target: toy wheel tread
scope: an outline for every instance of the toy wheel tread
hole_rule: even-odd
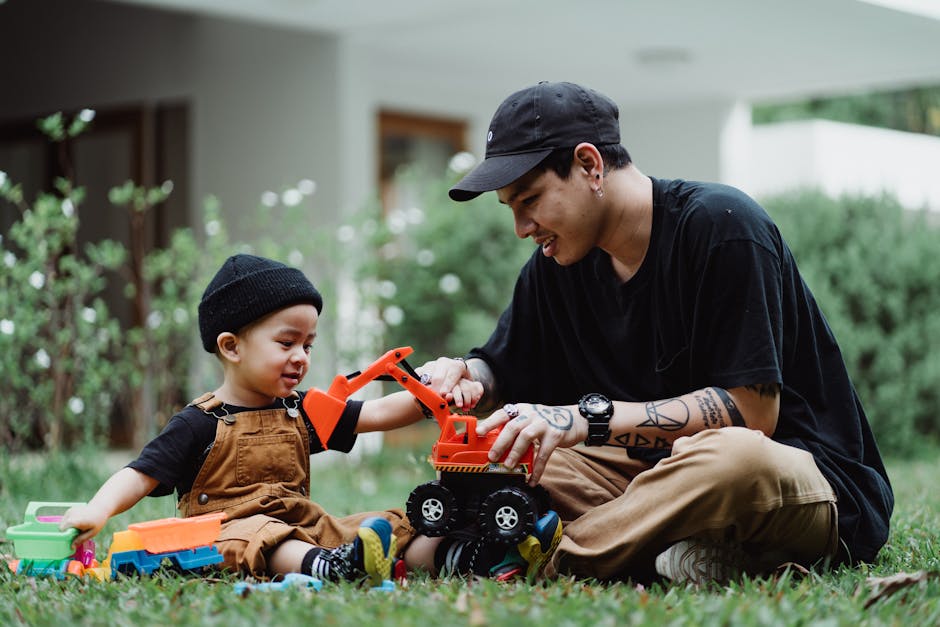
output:
[[[504,487],[487,496],[482,505],[480,517],[481,527],[486,538],[493,541],[509,544],[514,544],[520,542],[528,535],[534,531],[536,515],[536,506],[535,499],[524,491],[514,487]]]
[[[457,516],[457,507],[456,500],[452,492],[437,481],[431,481],[415,488],[409,496],[406,506],[407,516],[418,533],[432,537],[443,536],[454,528]]]

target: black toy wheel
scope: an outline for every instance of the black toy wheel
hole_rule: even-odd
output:
[[[432,481],[418,486],[411,492],[406,505],[406,513],[417,533],[432,537],[443,536],[454,528],[457,516],[457,507],[455,498],[449,489],[441,485],[439,481]]]
[[[535,525],[535,512],[536,504],[530,495],[516,487],[504,487],[490,494],[482,503],[480,515],[480,522],[484,537],[489,540],[509,544],[515,544],[522,541],[526,536],[533,532]]]

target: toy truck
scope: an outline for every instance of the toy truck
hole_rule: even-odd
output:
[[[88,576],[103,580],[113,579],[119,574],[149,574],[166,563],[183,571],[198,571],[205,567],[223,562],[223,557],[212,544],[219,535],[224,513],[216,513],[188,518],[170,518],[132,524],[126,530],[114,533],[107,558],[100,565],[94,558],[94,543],[89,540],[73,551],[72,542],[78,534],[78,529],[59,530],[60,515],[40,514],[40,512],[61,511],[85,503],[30,502],[27,507],[23,524],[7,528],[7,535],[14,543],[14,550],[18,558],[8,561],[8,567],[16,573],[31,576],[52,576],[61,580],[67,575]]]
[[[507,544],[517,544],[533,531],[538,518],[550,508],[550,497],[544,488],[527,486],[532,460],[531,447],[513,470],[488,460],[488,453],[502,428],[494,429],[482,436],[476,434],[477,418],[470,415],[452,414],[445,400],[422,381],[405,359],[413,350],[410,346],[389,350],[364,371],[335,378],[328,391],[312,390],[304,397],[304,408],[323,443],[328,440],[350,395],[373,380],[394,380],[411,393],[440,427],[441,433],[433,447],[429,461],[438,473],[438,479],[417,486],[407,499],[406,512],[417,532],[429,536],[442,536],[459,529],[478,526],[486,539]]]
[[[86,568],[99,567],[95,557],[95,545],[93,541],[86,541],[76,549],[72,549],[72,542],[78,533],[78,529],[59,530],[60,515],[71,507],[85,503],[49,502],[30,502],[27,507],[22,524],[10,527],[6,531],[6,536],[14,542],[14,550],[18,559],[8,560],[7,565],[15,573],[30,576],[51,576],[58,579],[63,579],[69,574],[79,576],[83,575]]]
[[[219,534],[222,522],[226,516],[224,511],[187,518],[167,518],[128,525],[128,530],[114,533],[108,555],[99,569],[92,569],[89,574],[103,580],[115,577],[119,574],[150,574],[166,563],[182,571],[200,571],[205,567],[221,563],[224,558],[213,543]]]

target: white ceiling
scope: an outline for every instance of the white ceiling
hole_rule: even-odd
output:
[[[539,79],[562,80],[571,76],[612,96],[623,104],[737,98],[755,101],[924,84],[940,84],[940,20],[882,6],[900,0],[610,0],[240,0],[118,0],[127,3],[223,17],[283,27],[331,33],[364,50],[379,64],[393,64],[413,76],[430,76],[445,89],[448,84],[476,84],[490,92],[507,93]],[[923,0],[921,4],[940,4],[937,0]]]

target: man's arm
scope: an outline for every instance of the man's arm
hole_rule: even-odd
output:
[[[610,422],[611,435],[605,445],[626,448],[669,449],[676,439],[710,429],[737,426],[755,429],[772,436],[776,426],[779,409],[779,384],[766,384],[725,389],[714,387],[703,388],[678,397],[646,402],[614,401],[614,413]],[[505,426],[490,451],[490,460],[496,461],[509,451],[504,463],[512,468],[535,441],[539,444],[530,482],[537,483],[552,452],[558,447],[571,447],[583,442],[587,435],[587,421],[580,415],[577,406],[549,406],[525,403],[514,405],[519,415],[512,420],[502,408],[478,424],[477,431],[481,435],[501,424]]]
[[[779,388],[775,384],[729,388],[707,387],[679,397],[641,403],[615,402],[615,413],[611,420],[611,437],[607,444],[611,446],[653,448],[670,448],[676,439],[708,429],[736,426],[751,428],[771,436],[775,430],[779,409]]]

